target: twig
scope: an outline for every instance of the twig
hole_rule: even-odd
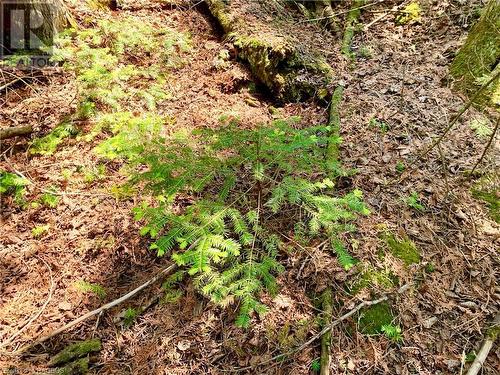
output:
[[[334,321],[328,326],[324,328],[305,342],[298,347],[287,352],[273,357],[269,359],[250,366],[234,369],[228,371],[236,372],[249,370],[259,366],[261,366],[294,354],[301,351],[307,347],[315,341],[326,333],[332,330],[336,326],[353,315],[360,310],[365,307],[372,306],[388,300],[389,300],[389,294],[378,299],[370,301],[364,301],[359,304],[354,308],[339,318]],[[412,284],[405,284],[395,293],[399,295],[407,291]]]
[[[0,91],[1,91],[20,81],[23,79],[19,78],[16,78],[18,79],[15,79],[4,85],[0,87]]]
[[[500,121],[500,116],[497,120],[495,127],[484,150],[481,156],[474,166],[471,172],[471,176],[473,176],[476,169],[482,161],[484,158],[487,152],[487,151],[492,143],[498,130]]]
[[[25,325],[4,342],[0,344],[0,348],[3,348],[13,342],[16,337],[17,337],[31,325],[43,312],[47,306],[51,299],[53,294],[55,284],[53,278],[52,271],[49,265],[44,259],[38,258],[44,263],[47,268],[49,272],[50,282],[50,287],[48,296],[46,300],[39,311],[31,318],[29,320]]]
[[[113,307],[129,299],[150,285],[156,282],[164,275],[172,272],[177,266],[173,264],[159,271],[153,278],[152,278],[143,284],[119,298],[104,305],[99,308],[89,312],[86,314],[72,321],[47,335],[42,337],[12,353],[14,355],[19,355],[25,352],[29,349],[44,342],[53,337],[61,333],[94,316],[112,308]]]
[[[466,375],[477,375],[484,363],[492,347],[498,336],[498,332],[497,332],[500,328],[500,312],[498,312],[495,317],[493,322],[493,326],[487,331],[486,338],[480,350],[473,363],[469,369]]]

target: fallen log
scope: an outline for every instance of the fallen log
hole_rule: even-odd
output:
[[[276,15],[259,2],[246,2],[242,0],[206,0],[209,11],[220,25],[226,37],[235,47],[238,58],[248,63],[255,77],[265,85],[275,96],[278,101],[290,102],[303,100],[310,97],[316,97],[322,99],[329,96],[331,86],[334,76],[333,70],[321,53],[319,48],[310,48],[310,41],[315,39],[319,43],[321,39],[320,34],[314,34],[313,27],[303,28],[302,34],[293,21],[293,13],[288,13],[277,19]],[[273,27],[269,27],[270,20],[274,16],[277,22]]]
[[[0,129],[0,140],[2,140],[10,138],[17,136],[27,135],[32,133],[33,132],[33,128],[30,124],[29,126],[21,126],[13,127],[5,129]]]

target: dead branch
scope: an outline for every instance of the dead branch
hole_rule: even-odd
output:
[[[17,136],[27,135],[32,133],[33,132],[33,128],[30,124],[29,126],[23,126],[13,127],[5,129],[0,129],[0,140],[11,138]]]
[[[104,305],[99,308],[89,312],[82,316],[57,329],[49,334],[42,337],[36,340],[32,343],[22,347],[13,353],[7,353],[13,355],[19,355],[36,346],[61,333],[92,317],[112,308],[115,306],[120,304],[129,299],[147,287],[160,279],[160,278],[176,269],[177,265],[173,264],[159,271],[153,278],[152,278],[138,287],[119,298]]]
[[[331,330],[321,336],[321,345],[320,368],[320,375],[329,375],[330,360],[331,334]],[[331,318],[333,309],[332,302],[332,292],[331,288],[327,288],[323,293],[323,297],[322,306],[324,314],[324,326],[331,326]]]
[[[487,330],[486,338],[480,350],[473,363],[469,369],[466,375],[477,375],[484,363],[492,347],[498,336],[498,331],[500,328],[500,312],[498,312],[495,317],[492,327]]]

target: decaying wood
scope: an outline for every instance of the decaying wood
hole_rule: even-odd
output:
[[[347,15],[343,39],[341,49],[342,54],[348,57],[351,55],[351,46],[357,22],[360,16],[362,7],[365,5],[365,0],[355,0],[353,6]]]
[[[247,3],[235,0],[228,2],[221,0],[206,0],[210,12],[220,25],[224,32],[227,39],[235,46],[238,58],[248,63],[255,77],[268,87],[278,101],[296,101],[311,97],[318,97],[322,99],[329,96],[329,88],[334,76],[333,71],[320,51],[312,48],[306,43],[299,43],[300,37],[296,35],[292,36],[290,31],[278,32],[268,26],[269,20],[257,17],[248,17],[251,21],[242,16],[239,12],[244,12],[244,7],[260,7],[258,2]],[[260,13],[266,14],[266,9],[262,7],[258,9]]]
[[[329,375],[330,360],[331,334],[331,330],[330,330],[321,336],[321,346],[320,369],[320,375]],[[323,321],[323,326],[327,327],[331,325],[331,319],[333,310],[332,301],[332,292],[331,288],[327,288],[322,295],[322,307],[324,316]]]
[[[477,375],[484,363],[490,351],[499,335],[500,327],[500,312],[496,314],[496,315],[491,328],[487,330],[486,338],[482,346],[473,363],[469,369],[466,375]]]
[[[32,133],[33,129],[32,125],[27,125],[29,126],[23,126],[13,127],[5,129],[0,129],[0,140],[11,138],[17,136],[27,135]]]

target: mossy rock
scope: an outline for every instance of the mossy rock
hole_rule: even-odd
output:
[[[359,331],[365,334],[380,334],[382,331],[382,326],[391,324],[394,318],[391,309],[390,304],[386,302],[380,303],[361,310],[358,321],[358,327]]]
[[[415,244],[406,236],[402,239],[398,239],[394,234],[390,233],[383,236],[389,249],[394,256],[400,259],[408,266],[412,264],[416,264],[420,262],[421,257],[419,252]]]
[[[98,339],[85,340],[87,341],[78,342],[67,347],[54,356],[51,360],[49,364],[51,366],[58,366],[63,365],[74,360],[85,356],[93,352],[97,352],[101,350],[101,341]]]

